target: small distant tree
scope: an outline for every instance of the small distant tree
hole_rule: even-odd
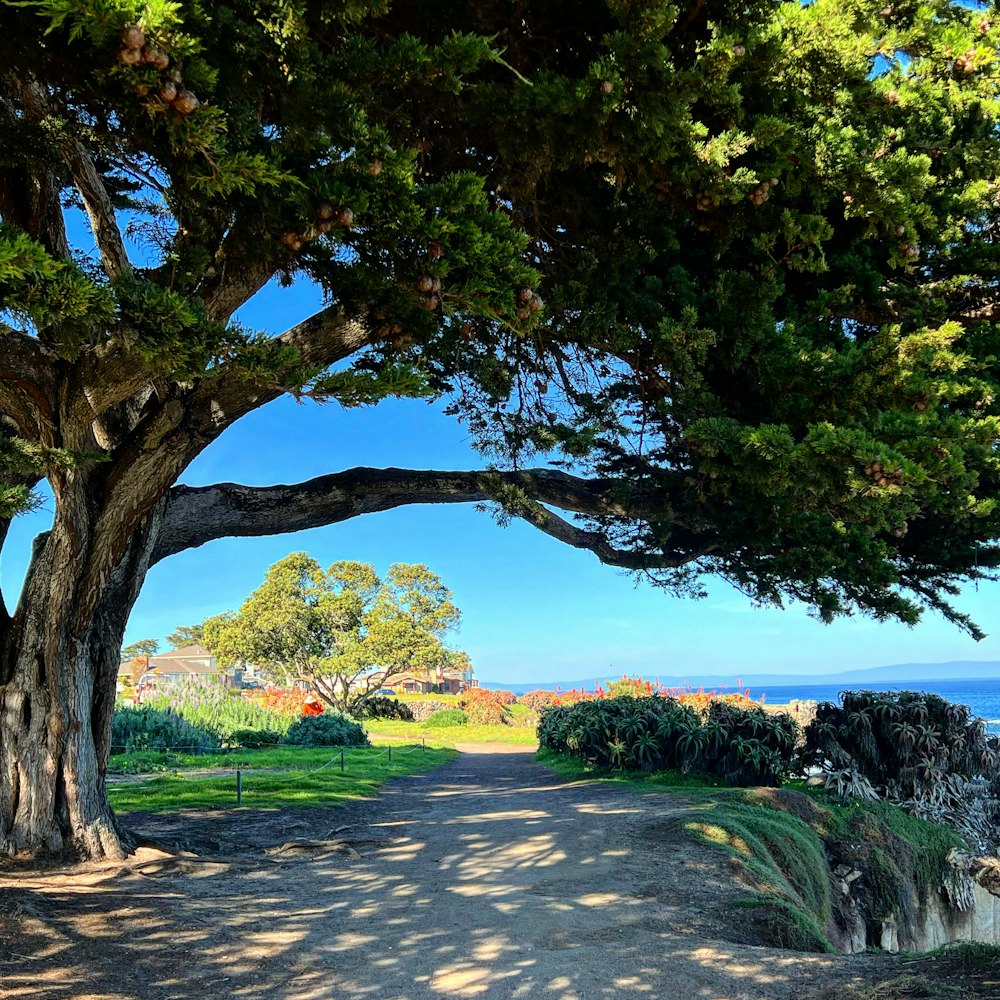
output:
[[[166,640],[172,648],[179,649],[192,644],[201,644],[203,640],[204,623],[200,623],[192,626],[177,626],[174,631],[166,636]]]
[[[137,685],[141,678],[146,672],[148,668],[148,660],[144,655],[126,660],[122,660],[122,665],[119,670],[119,675],[127,673],[133,685]]]
[[[424,565],[392,564],[383,581],[371,565],[350,561],[336,562],[326,571],[306,553],[294,553],[269,567],[263,584],[246,599],[239,610],[210,618],[204,624],[203,642],[225,666],[247,660],[261,666],[274,681],[287,684],[304,678],[321,699],[336,709],[355,714],[374,692],[405,672],[415,671],[429,674],[463,654],[447,648],[443,638],[460,623],[460,613],[440,578]]]
[[[121,655],[122,661],[140,658],[146,660],[151,656],[155,655],[159,648],[159,642],[155,639],[144,639],[131,644],[122,648]]]

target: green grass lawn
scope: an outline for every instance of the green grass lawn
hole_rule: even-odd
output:
[[[365,720],[363,724],[373,742],[378,743],[380,738],[386,742],[397,742],[401,738],[418,744],[423,736],[427,746],[440,747],[453,747],[458,743],[493,743],[537,745],[535,726],[475,725],[440,727],[428,727],[426,723],[383,720]]]
[[[340,772],[340,750],[329,748],[288,748],[206,755],[172,755],[174,771],[145,780],[109,785],[109,799],[119,814],[137,811],[170,812],[185,809],[235,808],[236,804],[236,764],[244,768],[242,805],[249,808],[328,807],[375,795],[379,786],[389,779],[425,771],[453,760],[455,752],[446,748],[393,747],[391,763],[386,748],[349,748],[344,751],[345,772]],[[232,767],[230,775],[206,777],[183,773],[192,769]],[[121,757],[111,759],[123,768],[130,764]],[[264,773],[271,768],[283,768],[275,773]]]
[[[706,775],[686,773],[674,770],[653,772],[618,771],[591,765],[579,757],[542,748],[536,752],[535,760],[551,769],[561,776],[572,780],[605,780],[651,790],[664,791],[676,790],[685,794],[710,791],[721,784]]]

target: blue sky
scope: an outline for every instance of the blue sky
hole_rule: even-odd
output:
[[[151,571],[128,626],[126,641],[163,636],[174,628],[237,606],[260,582],[267,566],[293,551],[306,551],[325,565],[342,558],[372,562],[380,572],[393,562],[426,562],[452,590],[465,618],[455,642],[468,651],[480,679],[509,683],[589,679],[625,672],[686,677],[712,673],[745,678],[756,670],[802,676],[893,663],[1000,658],[1000,631],[978,644],[935,616],[914,629],[857,618],[826,626],[808,617],[803,609],[757,609],[723,581],[714,581],[705,600],[679,600],[599,563],[594,555],[569,548],[517,520],[505,529],[471,505],[412,507],[358,518],[324,528],[266,538],[220,540],[165,561]],[[296,481],[358,465],[459,469],[482,467],[461,425],[441,413],[441,405],[417,401],[389,401],[376,408],[351,410],[281,399],[247,417],[207,449],[181,478],[190,486],[225,481],[259,484]],[[317,302],[310,288],[267,288],[243,311],[242,318],[255,327],[278,331],[306,317]],[[46,527],[49,508],[16,521],[0,562],[0,583],[10,603],[24,575],[32,536]],[[989,632],[997,623],[999,583],[968,590],[960,604]]]

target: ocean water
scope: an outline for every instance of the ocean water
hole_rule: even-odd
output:
[[[916,690],[937,694],[951,702],[967,705],[973,714],[986,721],[989,731],[1000,734],[1000,680],[988,679],[971,680],[930,680],[914,682],[907,684],[895,683],[851,684],[849,689],[865,689],[879,691]],[[752,689],[751,696],[757,698],[763,693],[768,704],[784,704],[794,700],[837,701],[840,691],[845,689],[843,685],[765,685],[760,690]]]
[[[767,704],[785,704],[793,700],[837,701],[842,690],[849,689],[855,690],[862,689],[879,691],[914,690],[935,693],[952,702],[967,705],[974,715],[985,720],[989,731],[1000,735],[1000,679],[926,680],[905,683],[877,683],[770,685],[756,685],[750,682],[750,696],[757,700],[763,695]],[[518,695],[537,688],[556,690],[556,684],[542,683],[531,685],[487,683],[482,686],[493,688],[506,687]],[[577,685],[567,684],[563,688],[582,686],[588,690],[593,690],[596,682],[585,682]],[[727,690],[736,690],[732,685]]]

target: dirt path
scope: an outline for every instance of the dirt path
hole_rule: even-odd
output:
[[[739,894],[724,861],[677,838],[676,821],[684,803],[670,795],[642,794],[607,783],[561,783],[519,747],[470,751],[440,770],[393,782],[379,799],[348,810],[307,810],[259,815],[248,811],[144,822],[160,838],[186,828],[192,846],[216,848],[225,858],[220,863],[151,861],[137,869],[0,878],[0,997],[63,1000],[93,998],[292,1000],[414,1000],[455,997],[585,999],[625,997],[688,1000],[792,1000],[819,987],[876,973],[872,960],[804,955],[737,944],[742,912],[730,906]],[[342,852],[328,847],[301,855],[274,854],[273,845],[289,838],[319,837],[347,824],[335,837],[351,839]]]

